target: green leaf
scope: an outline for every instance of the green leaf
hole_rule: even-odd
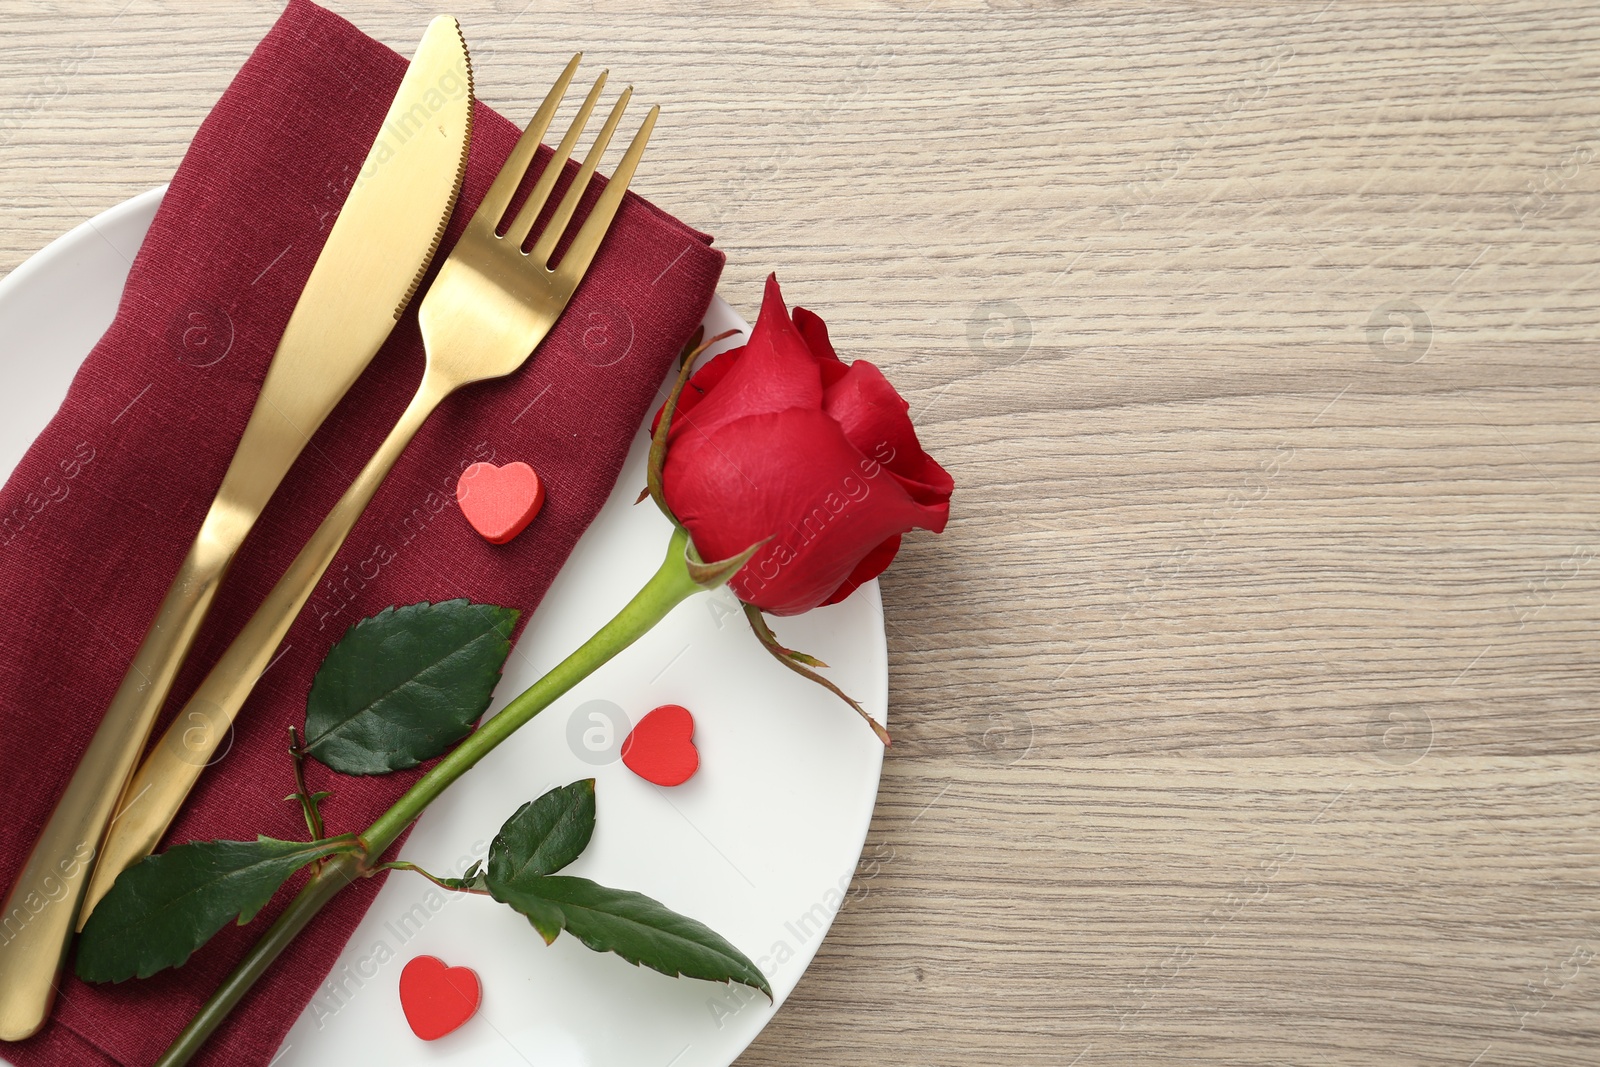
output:
[[[575,860],[587,846],[591,838],[595,820],[595,780],[590,778],[551,790],[535,801],[525,804],[508,819],[492,842],[488,856],[489,879],[503,885],[516,885],[526,878],[554,874]]]
[[[669,975],[746,984],[772,996],[770,986],[761,971],[738,949],[704,924],[675,912],[643,894],[609,888],[583,878],[555,875],[580,855],[591,839],[595,820],[595,780],[587,779],[551,790],[514,812],[491,844],[483,883],[493,897],[526,916],[548,945],[566,929],[592,950],[616,953],[628,961]]]
[[[180,966],[235,915],[240,926],[252,919],[291,875],[317,858],[356,847],[353,838],[339,838],[309,843],[259,837],[256,841],[213,841],[184,844],[146,858],[120,875],[92,913],[80,937],[76,966],[77,976],[91,982],[119,982],[133,976],[144,978],[166,968]]]
[[[354,625],[330,652],[317,673],[308,699],[305,752],[334,770],[351,775],[373,775],[413,767],[440,754],[467,735],[486,709],[510,648],[509,636],[519,615],[518,611],[459,599],[436,604],[422,603],[383,611]]]
[[[528,919],[547,945],[553,943],[565,926],[565,916],[559,905],[545,900],[536,892],[536,886],[529,884],[527,888],[503,887],[498,891],[491,885],[490,892],[493,898],[510,906]]]
[[[758,967],[728,941],[698,921],[672,911],[656,900],[638,893],[605,887],[587,879],[569,876],[525,876],[512,885],[497,881],[491,864],[488,885],[492,896],[526,916],[548,945],[564,928],[593,951],[612,952],[628,961],[666,974],[719,982],[735,982],[753,987],[772,997],[770,985]]]

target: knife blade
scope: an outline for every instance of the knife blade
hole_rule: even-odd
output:
[[[0,1040],[21,1040],[38,1031],[47,1019],[96,855],[171,684],[244,537],[312,435],[375,355],[414,294],[438,246],[460,190],[469,146],[473,95],[470,62],[458,22],[445,15],[431,22],[333,226],[280,339],[249,421],[200,530],[108,709],[0,911]]]

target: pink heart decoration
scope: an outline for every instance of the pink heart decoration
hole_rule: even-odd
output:
[[[626,766],[642,778],[660,786],[677,786],[692,777],[699,765],[699,753],[692,740],[694,721],[689,711],[679,705],[664,705],[647,714],[630,733],[622,746],[621,757]]]
[[[402,1008],[412,1031],[423,1040],[435,1040],[457,1029],[476,1013],[481,1002],[481,985],[475,971],[463,966],[449,967],[435,956],[417,956],[407,963],[400,976],[399,989]]]
[[[456,494],[463,513],[473,527],[492,544],[505,544],[522,532],[542,508],[546,492],[537,473],[527,463],[515,462],[499,467],[484,461],[469,466],[458,479]]]

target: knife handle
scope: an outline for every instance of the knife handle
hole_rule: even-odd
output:
[[[139,767],[127,790],[129,799],[107,837],[78,920],[79,929],[120,873],[155,849],[205,767],[209,765],[239,711],[326,570],[398,458],[449,389],[428,375],[390,434],[332,510]]]
[[[77,915],[100,844],[169,689],[242,537],[238,512],[227,506],[212,506],[114,698],[5,901],[0,925],[0,1040],[17,1041],[36,1033],[49,1015]]]

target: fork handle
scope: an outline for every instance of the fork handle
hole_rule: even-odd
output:
[[[118,874],[153,851],[224,738],[230,736],[233,721],[329,565],[399,457],[430,414],[451,390],[427,373],[399,421],[139,767],[125,794],[131,799],[117,817],[97,863],[77,922],[80,929]]]
[[[0,931],[0,1040],[21,1040],[42,1027],[52,1005],[72,930],[104,834],[170,687],[243,536],[240,513],[219,499],[210,509],[123,680],[4,903]]]

